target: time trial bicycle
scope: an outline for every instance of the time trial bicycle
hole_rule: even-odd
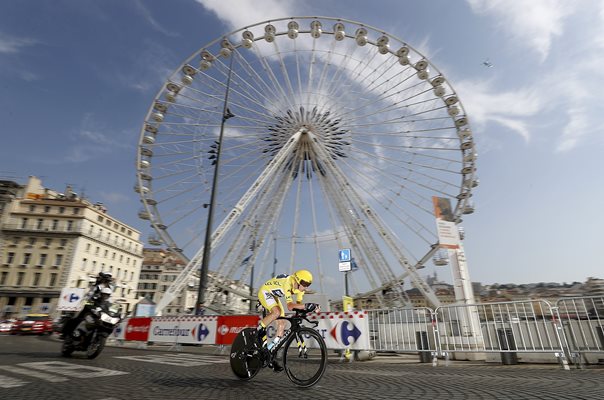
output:
[[[274,361],[278,359],[281,353],[283,368],[291,382],[298,386],[307,388],[317,384],[325,372],[327,364],[327,347],[321,334],[311,327],[302,325],[303,320],[316,327],[319,321],[310,321],[307,317],[307,310],[295,310],[295,315],[278,318],[289,321],[290,326],[285,332],[282,340],[269,351],[258,338],[256,328],[245,328],[237,335],[231,347],[230,358],[231,369],[237,377],[243,380],[249,380],[256,376],[261,369],[272,365]]]

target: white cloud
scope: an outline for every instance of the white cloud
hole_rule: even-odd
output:
[[[29,38],[21,38],[13,37],[0,33],[0,53],[10,54],[20,52],[22,48],[34,45],[38,42],[36,40]]]
[[[82,120],[80,129],[72,134],[72,141],[76,143],[67,149],[67,153],[62,159],[58,159],[56,162],[82,163],[111,153],[120,149],[131,149],[132,146],[128,143],[114,138],[109,134],[104,132],[113,132],[95,121],[94,116],[90,114],[86,114]]]
[[[589,126],[588,117],[585,112],[585,111],[579,108],[580,109],[573,109],[568,111],[569,121],[563,130],[562,135],[559,139],[556,151],[563,152],[570,150],[578,144],[580,139],[589,133]]]
[[[565,18],[574,13],[576,4],[569,1],[555,0],[508,1],[504,0],[467,0],[472,9],[475,13],[487,15],[498,21],[496,25],[520,45],[528,45],[540,55],[542,62],[547,58],[552,44],[553,37],[563,35],[563,22]]]
[[[167,36],[172,37],[176,37],[180,35],[178,33],[172,32],[167,30],[156,21],[153,17],[151,13],[144,5],[141,1],[136,1],[135,4],[138,10],[154,29],[159,32]]]
[[[234,0],[197,0],[197,2],[204,6],[208,10],[213,12],[224,22],[233,28],[241,28],[241,27],[273,18],[280,18],[295,15],[295,2],[291,0],[267,0],[263,1],[260,7],[257,2]]]
[[[105,202],[110,204],[125,203],[132,201],[129,197],[121,193],[115,192],[105,192],[101,191],[100,196],[104,201]]]
[[[530,132],[528,118],[538,113],[543,107],[543,101],[532,87],[503,92],[498,92],[493,88],[491,83],[486,81],[463,81],[456,85],[464,106],[474,125],[480,129],[490,122],[494,122],[503,126],[518,134],[526,141],[530,141]]]

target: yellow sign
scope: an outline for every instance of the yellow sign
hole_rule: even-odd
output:
[[[348,296],[344,296],[342,297],[343,303],[343,311],[346,312],[352,312],[354,308],[354,305],[353,298]]]

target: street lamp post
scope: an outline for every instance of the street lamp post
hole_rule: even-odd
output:
[[[230,111],[228,107],[228,100],[234,54],[231,54],[227,79],[221,124],[217,147],[215,150],[215,160],[214,158],[215,167],[212,184],[210,199],[208,206],[208,213],[206,230],[200,275],[200,280],[198,288],[198,298],[195,310],[195,315],[202,315],[204,311],[204,305],[208,282],[208,270],[210,257],[213,214],[216,194],[222,144],[225,124],[226,120],[234,116]]]

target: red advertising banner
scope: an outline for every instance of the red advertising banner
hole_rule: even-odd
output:
[[[148,341],[149,331],[151,324],[151,317],[144,317],[142,318],[129,318],[127,324],[125,334],[125,340],[130,341]]]
[[[237,334],[246,327],[256,327],[259,321],[259,317],[254,315],[248,315],[238,316],[232,315],[234,316],[219,316],[217,321],[216,344],[221,345],[227,345],[232,344]]]

